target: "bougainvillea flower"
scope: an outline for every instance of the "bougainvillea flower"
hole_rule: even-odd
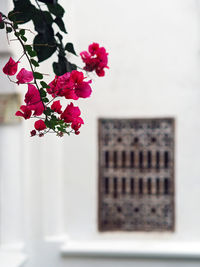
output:
[[[46,91],[54,97],[59,96],[63,96],[68,95],[67,99],[77,99],[79,98],[69,97],[74,95],[71,93],[70,95],[68,91],[73,89],[74,84],[72,80],[70,78],[70,72],[68,72],[61,76],[55,76],[54,80],[50,83],[49,84],[50,88],[46,89],[48,90]]]
[[[16,116],[20,116],[24,118],[25,119],[29,119],[31,116],[32,112],[29,107],[25,106],[27,105],[23,105],[20,107],[21,111],[17,111],[15,114]]]
[[[0,24],[3,20],[2,15],[0,12]]]
[[[74,70],[71,72],[71,76],[70,77],[73,82],[74,85],[80,84],[84,79],[84,77],[83,72],[79,72],[79,71]]]
[[[76,94],[74,89],[67,89],[69,90],[65,90],[65,97],[66,99],[70,99],[77,100],[79,98]]]
[[[36,130],[40,131],[46,129],[46,126],[43,120],[39,120],[35,122],[34,126]]]
[[[74,106],[73,103],[70,103],[66,108],[62,114],[61,115],[61,119],[65,119],[63,120],[67,123],[71,123],[78,124],[76,123],[84,124],[84,123],[81,117],[80,118],[81,113],[79,108]]]
[[[33,130],[30,132],[31,136],[31,137],[36,135],[36,131],[34,130]]]
[[[3,68],[3,72],[7,75],[11,76],[16,74],[18,66],[18,63],[20,62],[15,62],[12,58],[11,56],[9,60]]]
[[[99,49],[99,44],[98,43],[94,43],[90,45],[89,45],[88,49],[89,53],[93,56],[96,54]]]
[[[17,75],[16,78],[18,79],[17,83],[20,84],[28,83],[32,81],[33,79],[33,75],[32,71],[28,71],[24,68],[23,67]]]
[[[62,107],[60,103],[60,100],[56,101],[55,100],[51,106],[51,109],[56,112],[60,114],[62,113],[61,109]]]
[[[44,106],[41,100],[40,94],[39,92],[34,85],[28,84],[28,91],[25,96],[25,100],[24,100],[27,105],[30,109],[34,111],[34,114],[32,114],[37,116],[42,114],[44,110]]]
[[[56,85],[58,89],[62,89],[63,90],[68,89],[72,89],[73,87],[73,83],[70,78],[71,74],[72,73],[68,72],[62,75],[57,77],[58,78],[57,81],[57,85]]]
[[[76,136],[77,135],[80,133],[79,128],[81,127],[81,123],[73,123],[72,122],[71,127],[75,132]]]
[[[104,76],[105,74],[104,68],[110,68],[107,66],[108,62],[108,53],[107,53],[105,48],[103,47],[99,47],[99,44],[95,43],[91,44],[88,49],[89,53],[86,51],[84,51],[80,53],[82,59],[85,64],[84,69],[87,71],[93,71],[95,70],[97,75],[100,76]]]
[[[91,81],[85,82],[83,81],[82,83],[78,84],[75,88],[75,92],[78,97],[86,98],[90,96],[92,92],[92,90],[89,84],[90,82],[91,84]]]

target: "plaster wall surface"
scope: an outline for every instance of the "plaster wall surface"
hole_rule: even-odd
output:
[[[104,78],[97,78],[91,73],[93,92],[91,98],[78,101],[85,123],[79,136],[66,137],[59,139],[55,136],[48,136],[44,138],[29,138],[29,132],[32,128],[32,123],[23,122],[19,131],[13,125],[12,134],[7,133],[8,129],[2,125],[0,134],[1,140],[7,140],[9,134],[12,141],[13,157],[20,154],[24,164],[13,160],[12,168],[21,168],[21,173],[17,177],[21,177],[22,203],[18,199],[19,208],[22,212],[23,230],[15,228],[14,240],[6,235],[10,243],[23,240],[28,259],[24,266],[28,267],[83,266],[104,266],[108,267],[117,266],[159,266],[163,267],[174,266],[200,266],[200,215],[199,211],[200,195],[200,157],[199,153],[200,141],[199,101],[200,97],[200,2],[196,0],[173,0],[165,1],[107,0],[63,1],[59,1],[66,8],[65,23],[69,34],[65,41],[72,41],[78,53],[87,49],[89,43],[97,42],[106,47],[109,53],[109,67]],[[176,224],[174,233],[98,233],[97,226],[98,137],[97,121],[99,117],[129,118],[174,117],[176,121],[176,139],[175,170],[176,194]],[[6,173],[11,181],[15,176],[10,169],[10,165],[1,151],[0,156],[1,168],[0,173]],[[49,61],[43,64],[42,71],[51,72]],[[81,65],[81,59],[71,56],[70,60]],[[14,214],[9,214],[10,221],[14,219]],[[5,231],[12,233],[8,225]],[[15,191],[14,187],[5,192]],[[6,149],[4,141],[1,149]],[[19,137],[21,144],[19,149]],[[104,248],[108,248],[107,254]]]

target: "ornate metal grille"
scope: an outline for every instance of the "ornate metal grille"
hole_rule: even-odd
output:
[[[168,118],[162,119],[100,119],[99,122],[99,231],[106,231],[117,230],[128,231],[169,231],[174,229],[174,119]]]

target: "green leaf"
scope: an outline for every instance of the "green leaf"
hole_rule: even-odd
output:
[[[52,25],[53,21],[54,21],[52,16],[51,15],[48,11],[44,11],[38,10],[35,12],[33,19],[32,17],[34,24],[35,30],[39,33],[43,34],[45,33],[47,28]]]
[[[34,5],[33,6],[29,0],[21,0],[19,1],[13,1],[15,7],[14,7],[13,11],[9,12],[9,19],[14,22],[17,22],[18,24],[22,24],[27,22],[31,20],[33,17],[35,13],[36,9]]]
[[[25,35],[25,31],[26,30],[22,29],[19,31],[20,35]]]
[[[43,81],[40,82],[40,83],[43,88],[50,88],[50,86]]]
[[[57,17],[56,18],[54,21],[58,26],[62,32],[63,31],[65,33],[67,33],[64,23],[62,19],[63,18]]]
[[[4,29],[5,24],[3,23],[5,22],[0,22],[0,29]]]
[[[8,33],[12,32],[12,28],[10,27],[6,27],[6,29],[7,33]]]
[[[63,16],[65,12],[65,11],[61,5],[57,4],[48,4],[47,6],[50,12],[51,13],[57,17],[63,17]]]
[[[74,47],[72,43],[67,43],[65,46],[65,50],[66,50],[71,53],[75,55],[77,55],[74,49]]]
[[[37,53],[39,63],[47,59],[55,52],[57,47],[56,46],[56,41],[52,32],[47,32],[43,34],[38,34],[34,39],[34,49]]]
[[[42,74],[38,72],[34,72],[33,74],[35,79],[43,79],[43,75]]]
[[[21,36],[21,38],[25,43],[27,40],[28,39],[24,36]]]
[[[13,27],[14,29],[18,29],[18,25],[15,23],[13,23]]]
[[[55,121],[46,119],[45,122],[46,126],[50,128],[51,129],[55,130],[56,121],[55,123]]]
[[[15,36],[18,37],[20,36],[19,32],[15,32]]]
[[[41,98],[42,97],[46,97],[47,93],[46,92],[42,87],[39,91],[40,93]]]
[[[30,59],[31,63],[36,67],[40,66],[39,65],[37,61],[33,59]]]
[[[34,57],[38,55],[37,54],[36,51],[33,50],[31,46],[32,45],[25,45],[25,50],[27,51],[30,56],[30,57]],[[36,62],[36,61],[35,60],[35,62]],[[38,64],[38,66],[39,66],[39,65]]]
[[[28,54],[31,56],[29,57],[33,57],[37,56],[37,52],[33,50],[32,51],[28,51]],[[39,67],[39,64],[38,65]]]
[[[51,108],[47,107],[46,110],[45,109],[43,113],[48,116],[50,116],[52,112],[53,113],[55,111],[51,110]]]
[[[58,32],[57,31],[56,35],[58,38],[60,42],[62,42],[63,36]]]
[[[47,98],[42,98],[42,100],[44,103],[48,103],[49,101],[49,99]]]

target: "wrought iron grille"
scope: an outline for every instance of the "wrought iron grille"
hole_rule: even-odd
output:
[[[174,230],[174,119],[170,118],[165,118],[161,119],[100,119],[99,122],[99,215],[99,231],[105,231],[119,230],[126,231],[170,231]]]

